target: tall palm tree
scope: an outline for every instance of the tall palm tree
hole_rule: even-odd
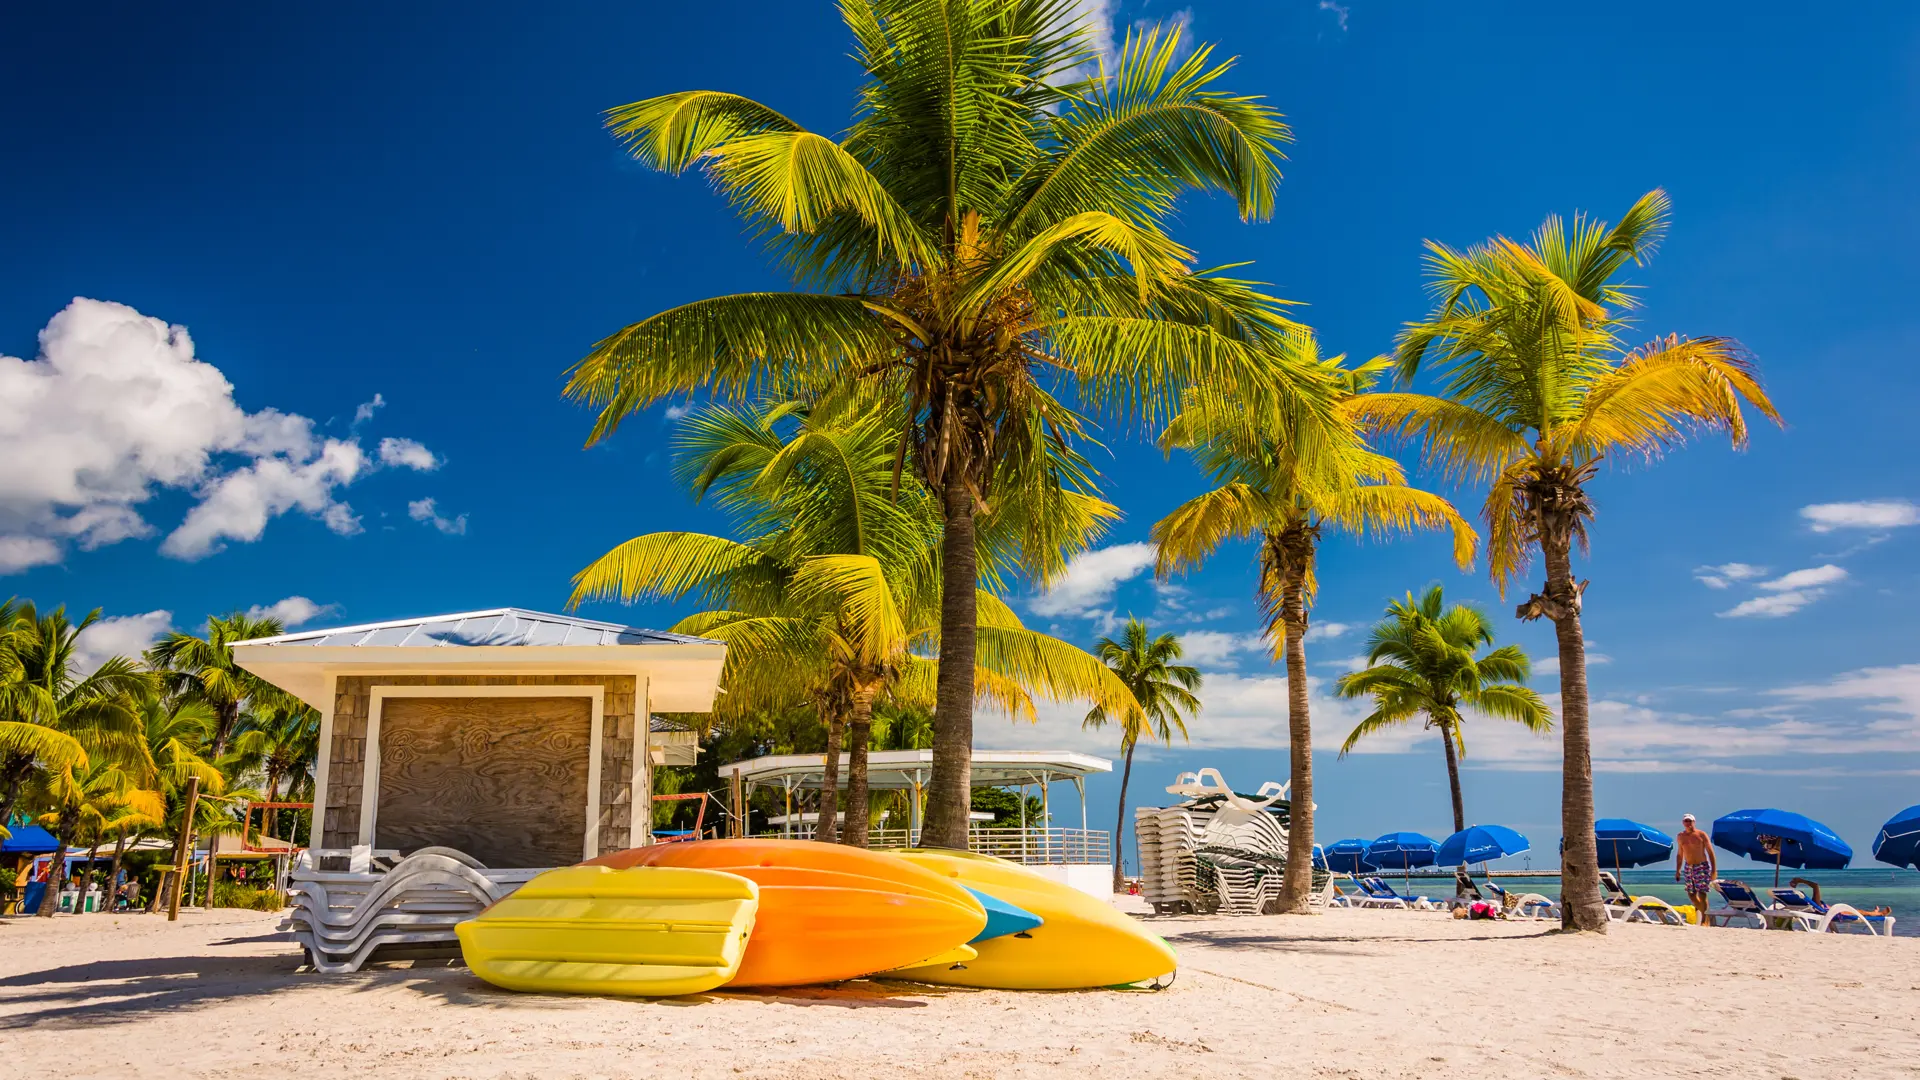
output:
[[[284,785],[288,799],[294,798],[305,783],[310,782],[319,747],[320,719],[316,709],[298,700],[278,703],[244,716],[232,750],[264,779],[261,789],[265,802],[279,801]],[[263,831],[272,831],[271,815],[260,822]]]
[[[86,750],[76,737],[48,723],[57,711],[49,694],[30,679],[23,651],[37,634],[37,619],[31,615],[33,609],[11,597],[0,603],[0,838],[8,835],[7,827],[24,783],[39,769],[84,768],[87,762]]]
[[[883,695],[902,700],[932,699],[937,662],[928,656],[940,643],[938,522],[930,496],[909,476],[896,491],[891,466],[892,434],[887,411],[861,398],[812,404],[792,402],[704,409],[687,420],[676,467],[699,497],[712,492],[752,536],[745,542],[691,533],[652,533],[623,543],[576,576],[573,604],[596,597],[676,599],[695,592],[712,608],[682,620],[673,629],[729,643],[720,718],[806,698],[827,719],[828,741],[817,839],[834,840],[842,725],[848,749],[847,843],[865,846],[868,831],[867,762],[874,703]],[[1093,657],[1057,639],[1026,629],[1003,602],[984,592],[978,607],[976,692],[1015,712],[1032,715],[1031,696],[1087,698],[1123,710],[1126,691]],[[1087,529],[1106,510],[1078,498],[1063,503]],[[989,570],[1011,553],[994,547],[994,528],[979,535]]]
[[[1191,254],[1165,228],[1182,193],[1211,190],[1233,196],[1244,219],[1270,214],[1287,127],[1267,104],[1217,88],[1231,66],[1156,31],[1129,37],[1111,74],[1076,75],[1094,57],[1071,0],[850,0],[840,6],[865,76],[853,124],[839,140],[805,130],[774,108],[730,93],[689,90],[611,109],[607,122],[640,163],[676,175],[698,165],[794,274],[798,290],[721,296],[664,311],[608,336],[571,370],[567,394],[600,410],[591,439],[607,437],[625,417],[665,397],[699,390],[739,398],[767,386],[864,383],[880,387],[907,411],[894,457],[896,470],[911,467],[934,497],[942,526],[941,661],[926,841],[934,846],[966,846],[975,673],[976,515],[1017,494],[1076,487],[1052,450],[1081,436],[1082,417],[1053,396],[1056,384],[1074,383],[1090,407],[1157,426],[1187,384],[1269,378],[1269,354],[1255,347],[1286,324],[1280,305],[1240,282],[1190,269]],[[1064,565],[1044,514],[1036,515],[1025,567],[1043,582]]]
[[[1314,820],[1309,691],[1304,642],[1316,586],[1315,564],[1323,532],[1333,529],[1359,535],[1393,535],[1419,529],[1451,529],[1454,557],[1462,567],[1471,565],[1477,536],[1445,498],[1407,485],[1398,463],[1367,448],[1352,411],[1382,366],[1378,361],[1347,370],[1339,357],[1321,361],[1311,334],[1293,334],[1284,346],[1298,363],[1316,366],[1341,388],[1330,412],[1288,414],[1272,406],[1272,396],[1230,395],[1208,387],[1192,391],[1162,440],[1169,447],[1186,447],[1217,486],[1175,509],[1153,527],[1160,576],[1201,564],[1228,538],[1258,539],[1259,593],[1274,658],[1286,661],[1289,707],[1291,828],[1280,910],[1305,913],[1309,894]]]
[[[1586,488],[1609,457],[1651,460],[1701,430],[1726,431],[1737,449],[1748,441],[1743,401],[1777,423],[1781,419],[1761,387],[1753,360],[1732,338],[1666,336],[1634,349],[1623,341],[1636,300],[1632,289],[1615,279],[1630,262],[1644,262],[1666,231],[1671,201],[1657,188],[1637,201],[1616,226],[1577,213],[1570,229],[1554,215],[1523,244],[1501,236],[1462,251],[1429,240],[1428,267],[1438,305],[1427,319],[1407,327],[1395,350],[1399,377],[1410,381],[1425,362],[1438,364],[1443,398],[1408,393],[1373,395],[1365,405],[1367,417],[1388,431],[1422,438],[1427,458],[1455,478],[1491,482],[1484,510],[1490,571],[1503,592],[1539,548],[1545,570],[1545,587],[1517,608],[1520,619],[1549,618],[1555,626],[1560,664],[1563,765],[1563,922],[1569,928],[1605,932],[1608,920],[1600,896],[1593,813],[1588,690],[1581,617],[1585,581],[1575,581],[1571,564],[1573,545],[1586,549],[1594,504]]]
[[[6,703],[12,720],[0,732],[0,822],[9,821],[30,781],[58,774],[82,774],[102,757],[123,764],[138,763],[144,752],[137,721],[127,702],[151,687],[151,677],[128,658],[113,657],[83,676],[76,668],[78,636],[100,618],[97,608],[75,625],[68,621],[63,607],[42,615],[30,602],[15,606],[16,629],[9,662],[19,667]]]
[[[295,701],[281,689],[236,665],[231,647],[236,642],[280,635],[285,629],[281,621],[271,617],[255,617],[238,612],[225,616],[209,616],[204,637],[171,631],[147,651],[148,664],[160,673],[170,694],[205,702],[214,712],[215,719],[207,757],[217,760],[224,756],[247,707],[266,709]]]
[[[1095,653],[1127,687],[1138,709],[1119,718],[1124,761],[1116,826],[1113,835],[1113,886],[1116,893],[1123,890],[1121,842],[1126,820],[1126,800],[1135,748],[1142,738],[1156,739],[1170,745],[1175,729],[1184,740],[1188,737],[1186,720],[1197,713],[1201,704],[1194,692],[1201,688],[1202,676],[1198,668],[1174,663],[1184,655],[1178,638],[1170,633],[1152,635],[1145,621],[1130,617],[1119,640],[1104,637],[1096,644]],[[1116,718],[1098,705],[1087,714],[1082,727],[1098,729]]]
[[[1463,726],[1467,710],[1495,719],[1510,720],[1540,735],[1552,729],[1551,711],[1542,697],[1525,684],[1530,674],[1530,659],[1521,647],[1509,644],[1479,655],[1479,648],[1495,642],[1491,624],[1484,612],[1463,603],[1445,607],[1442,586],[1433,584],[1417,601],[1412,593],[1388,606],[1386,618],[1373,627],[1368,640],[1367,668],[1343,676],[1336,685],[1342,698],[1373,697],[1376,708],[1353,729],[1340,749],[1342,758],[1367,736],[1424,715],[1427,729],[1439,729],[1448,772],[1455,832],[1466,827],[1458,760],[1466,754]]]

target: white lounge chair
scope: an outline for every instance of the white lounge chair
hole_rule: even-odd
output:
[[[1797,888],[1777,888],[1770,891],[1777,903],[1772,911],[1790,913],[1792,928],[1820,932],[1838,932],[1843,928],[1864,927],[1869,934],[1891,938],[1895,919],[1892,915],[1868,915],[1844,903],[1825,904],[1808,897]]]
[[[1550,898],[1536,892],[1511,893],[1490,880],[1485,884],[1501,901],[1506,912],[1511,916],[1542,919],[1558,919],[1562,916],[1559,904]]]

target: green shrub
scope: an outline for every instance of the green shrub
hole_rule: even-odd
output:
[[[212,898],[214,907],[219,907],[266,911],[279,911],[285,907],[285,895],[270,889],[262,889],[230,882],[218,882],[213,889]]]

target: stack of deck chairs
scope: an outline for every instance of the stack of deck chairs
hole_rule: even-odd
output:
[[[361,846],[346,852],[304,852],[289,874],[290,909],[280,929],[289,930],[306,951],[311,968],[324,973],[352,972],[373,961],[459,956],[455,926],[510,893],[539,870],[491,870],[460,851],[442,847],[425,847],[406,856]]]
[[[1216,769],[1183,774],[1167,792],[1188,797],[1177,807],[1137,809],[1134,828],[1142,867],[1142,893],[1158,912],[1257,914],[1271,909],[1277,903],[1286,863],[1289,811],[1285,786],[1269,781],[1255,797],[1232,793]]]

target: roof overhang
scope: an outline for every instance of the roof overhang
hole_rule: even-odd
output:
[[[269,639],[232,645],[236,664],[317,707],[328,707],[329,679],[336,676],[423,675],[629,675],[646,679],[650,710],[701,713],[712,710],[725,657],[725,644],[684,642],[633,645],[475,646],[444,648],[409,646],[320,646],[279,643]]]

